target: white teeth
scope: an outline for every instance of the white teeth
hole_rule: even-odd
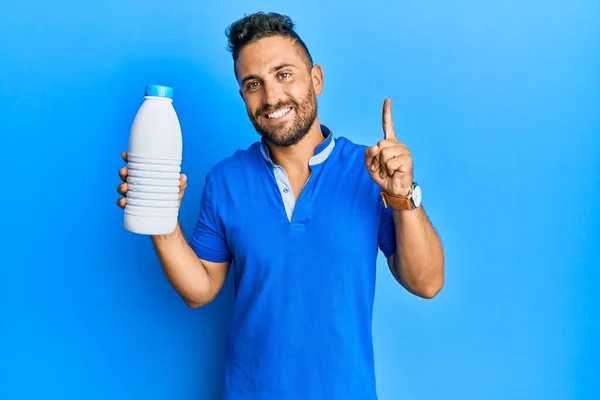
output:
[[[291,108],[287,108],[275,112],[273,113],[268,114],[268,118],[273,119],[282,117],[291,111]]]

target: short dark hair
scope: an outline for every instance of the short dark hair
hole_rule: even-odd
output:
[[[306,58],[306,64],[311,69],[313,65],[313,59],[307,47],[294,29],[295,25],[289,16],[273,13],[257,12],[246,16],[234,22],[227,28],[225,33],[228,38],[228,49],[232,54],[233,59],[235,63],[242,48],[246,45],[254,42],[266,37],[276,36],[280,36],[288,38],[294,41],[297,46],[302,50]]]

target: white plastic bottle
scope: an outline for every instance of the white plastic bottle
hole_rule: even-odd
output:
[[[171,234],[175,229],[178,217],[179,184],[182,156],[182,136],[180,124],[173,105],[173,88],[159,85],[146,85],[145,90],[145,99],[136,115],[130,131],[128,155],[128,187],[126,195],[127,202],[124,211],[124,225],[127,230],[134,233],[148,235]]]

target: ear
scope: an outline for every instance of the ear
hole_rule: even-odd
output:
[[[320,65],[316,64],[317,65],[314,65],[311,71],[311,77],[315,95],[319,95],[322,93],[323,87],[324,77],[322,69]]]

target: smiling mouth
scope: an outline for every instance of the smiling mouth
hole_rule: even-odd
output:
[[[292,109],[291,107],[287,107],[285,108],[284,108],[274,112],[266,114],[267,118],[270,119],[276,119],[281,118],[288,114]]]

